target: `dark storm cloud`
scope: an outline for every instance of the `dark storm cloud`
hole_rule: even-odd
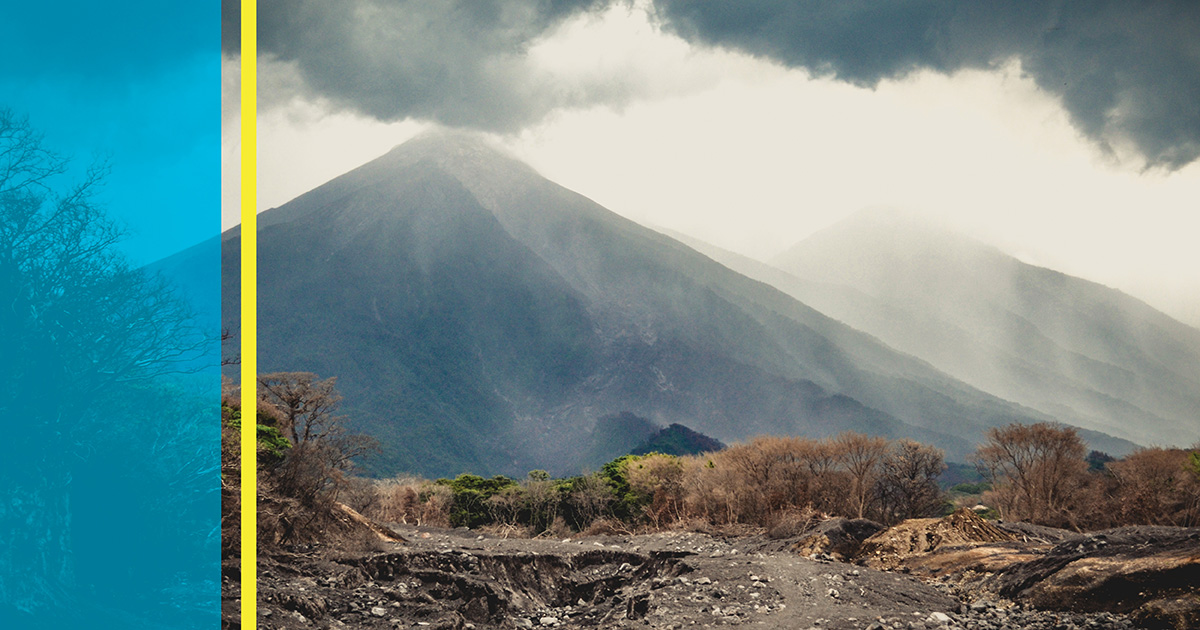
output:
[[[1039,86],[1061,98],[1076,128],[1104,148],[1128,142],[1152,164],[1177,169],[1200,156],[1200,1],[1152,2],[962,2],[943,0],[739,0],[654,0],[654,10],[661,25],[694,43],[733,48],[866,87],[923,68],[942,72],[996,66],[1016,57]],[[627,0],[262,0],[258,3],[259,49],[264,59],[287,62],[261,77],[260,93],[266,103],[291,96],[296,90],[329,99],[335,105],[388,121],[412,117],[493,130],[513,130],[537,121],[555,108],[627,101],[641,88],[620,79],[577,83],[539,73],[524,56],[530,45],[572,16]],[[225,50],[237,52],[238,0],[223,0]]]
[[[601,0],[488,0],[465,2],[450,0],[353,0],[333,3],[326,0],[260,0],[258,4],[258,47],[263,57],[294,64],[303,88],[336,104],[386,121],[415,116],[448,124],[508,131],[537,120],[554,108],[612,96],[595,92],[609,88],[567,89],[530,69],[523,55],[531,43],[573,15],[608,4]],[[226,34],[236,32],[235,1],[225,0]],[[226,52],[236,52],[236,40],[225,38]],[[282,95],[262,94],[269,101]]]
[[[944,72],[967,68],[986,68],[1018,56],[1024,69],[1042,88],[1061,97],[1075,127],[1106,149],[1113,142],[1130,142],[1153,164],[1177,169],[1200,156],[1200,2],[1189,0],[1174,2],[961,2],[914,0],[887,3],[862,0],[827,0],[800,2],[793,0],[654,0],[656,13],[666,28],[694,42],[733,48],[868,87],[923,67]]]
[[[222,23],[221,32],[223,52],[236,55],[240,52],[240,43],[241,5],[240,0],[221,0],[221,11]]]

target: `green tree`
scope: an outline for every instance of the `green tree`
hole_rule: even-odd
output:
[[[452,493],[452,502],[450,508],[450,525],[457,527],[477,527],[492,522],[493,516],[492,509],[488,502],[492,497],[511,488],[520,488],[515,480],[501,475],[488,478],[473,474],[463,473],[452,480],[439,478],[435,483],[449,488]]]

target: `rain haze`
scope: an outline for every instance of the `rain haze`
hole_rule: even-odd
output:
[[[1200,6],[1193,2],[1129,3],[902,3],[883,9],[873,3],[518,1],[472,3],[359,0],[349,3],[260,1],[259,210],[277,206],[437,125],[481,131],[546,177],[638,222],[689,236],[759,261],[770,261],[796,243],[866,208],[896,208],[953,226],[1020,259],[1123,290],[1187,324],[1200,327],[1200,107]],[[237,42],[226,41],[226,157],[236,156]],[[226,159],[224,225],[237,222],[236,160]]]

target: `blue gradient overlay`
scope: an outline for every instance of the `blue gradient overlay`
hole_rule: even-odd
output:
[[[120,0],[111,3],[83,2],[7,3],[0,23],[0,237],[0,628],[217,628],[220,624],[220,417],[219,266],[221,121],[220,0],[157,2]],[[44,178],[22,177],[46,165],[60,167]],[[97,180],[76,197],[71,195],[96,173]],[[14,149],[31,147],[45,152],[21,154]]]

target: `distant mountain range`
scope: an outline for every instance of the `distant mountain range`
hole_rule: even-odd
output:
[[[868,209],[802,241],[766,265],[697,242],[692,245],[732,268],[775,287],[823,312],[980,389],[1037,410],[1060,421],[1148,445],[1187,445],[1200,439],[1200,332],[1115,289],[1022,262],[994,248],[909,214]]]
[[[534,170],[470,135],[442,131],[420,137],[259,217],[258,358],[261,371],[302,370],[337,378],[355,427],[380,439],[384,453],[367,464],[372,472],[442,475],[463,472],[520,474],[537,467],[560,473],[578,472],[598,442],[593,432],[599,419],[628,413],[660,427],[677,423],[726,443],[763,434],[831,435],[848,430],[931,442],[960,462],[991,425],[1058,419],[1055,411],[1013,401],[909,349],[895,350],[884,339],[822,314],[790,289],[749,278],[671,238],[634,223],[538,175]],[[223,322],[237,328],[240,232],[236,228],[223,235]],[[1085,433],[1095,447],[1118,453],[1130,450],[1135,434],[1110,429]],[[1101,378],[1116,378],[1102,366],[1082,361]],[[1170,421],[1157,407],[1144,412]],[[887,301],[864,294],[875,305]]]

